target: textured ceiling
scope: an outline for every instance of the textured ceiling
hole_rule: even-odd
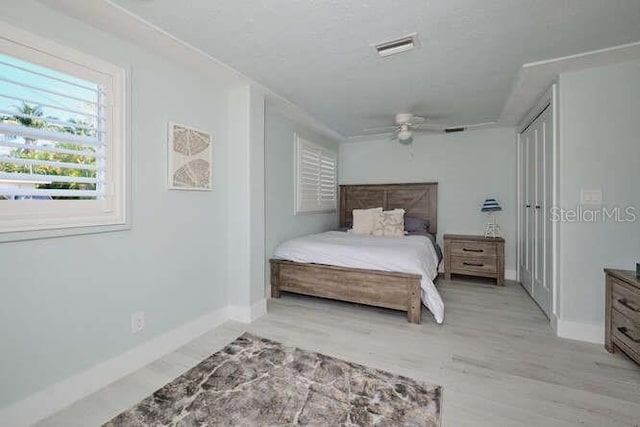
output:
[[[433,122],[451,125],[497,121],[519,68],[525,63],[574,54],[640,40],[640,0],[272,0],[236,1],[232,0],[112,0],[122,7],[235,68],[249,77],[300,106],[335,130],[346,136],[363,135],[367,128],[389,125],[395,112],[408,111],[431,117]],[[419,33],[421,47],[414,51],[385,58],[378,58],[370,44],[413,33]]]

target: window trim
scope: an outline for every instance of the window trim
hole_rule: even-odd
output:
[[[294,136],[294,193],[294,215],[302,215],[324,213],[333,213],[337,212],[338,198],[338,193],[337,189],[338,185],[338,152],[322,145],[311,141],[295,133]],[[303,144],[307,144],[324,152],[330,153],[335,160],[334,181],[335,186],[334,191],[334,195],[333,206],[329,208],[301,209],[300,186],[300,178],[301,168],[299,162],[301,148]]]
[[[107,105],[112,111],[106,145],[109,153],[109,166],[106,172],[107,186],[105,192],[108,197],[105,201],[88,200],[18,201],[21,205],[8,214],[5,210],[0,210],[0,242],[122,230],[130,228],[129,143],[129,131],[128,127],[130,106],[128,97],[129,89],[129,71],[123,68],[34,34],[33,34],[4,23],[0,28],[0,46],[5,54],[65,73],[80,77],[87,74],[100,77],[96,82],[109,84],[112,101]]]

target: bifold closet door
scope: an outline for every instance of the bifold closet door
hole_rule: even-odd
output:
[[[525,288],[531,295],[545,313],[549,316],[551,301],[551,291],[549,287],[550,232],[549,215],[551,195],[550,188],[550,143],[552,135],[551,118],[551,108],[547,107],[520,135],[520,191],[522,203],[520,221],[520,240],[519,244],[520,280]]]
[[[520,220],[520,233],[519,260],[520,278],[521,282],[528,292],[532,295],[532,278],[533,260],[532,235],[533,227],[530,207],[532,203],[533,196],[532,191],[532,178],[534,171],[534,165],[532,162],[532,153],[534,153],[535,139],[532,133],[532,128],[531,126],[520,135],[520,190],[522,205]]]
[[[536,136],[535,199],[533,207],[534,235],[534,264],[532,281],[533,297],[545,313],[549,317],[551,301],[550,280],[548,280],[548,257],[550,246],[550,232],[549,213],[551,205],[550,200],[550,185],[549,187],[551,169],[549,152],[551,137],[551,110],[548,106],[543,113],[536,120]]]

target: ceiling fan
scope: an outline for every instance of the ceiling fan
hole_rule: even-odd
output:
[[[429,133],[447,133],[460,132],[465,130],[464,126],[449,127],[441,125],[431,124],[425,123],[426,119],[423,117],[417,116],[410,113],[398,113],[395,117],[395,125],[386,127],[365,129],[368,131],[394,131],[393,141],[397,139],[400,143],[409,144],[412,142],[414,132]]]

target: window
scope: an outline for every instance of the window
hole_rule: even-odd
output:
[[[336,210],[337,193],[336,189],[337,153],[297,136],[296,143],[296,213],[329,212]]]
[[[1,29],[0,34],[0,233],[84,226],[125,224],[125,192],[124,71],[120,68],[17,30]]]

